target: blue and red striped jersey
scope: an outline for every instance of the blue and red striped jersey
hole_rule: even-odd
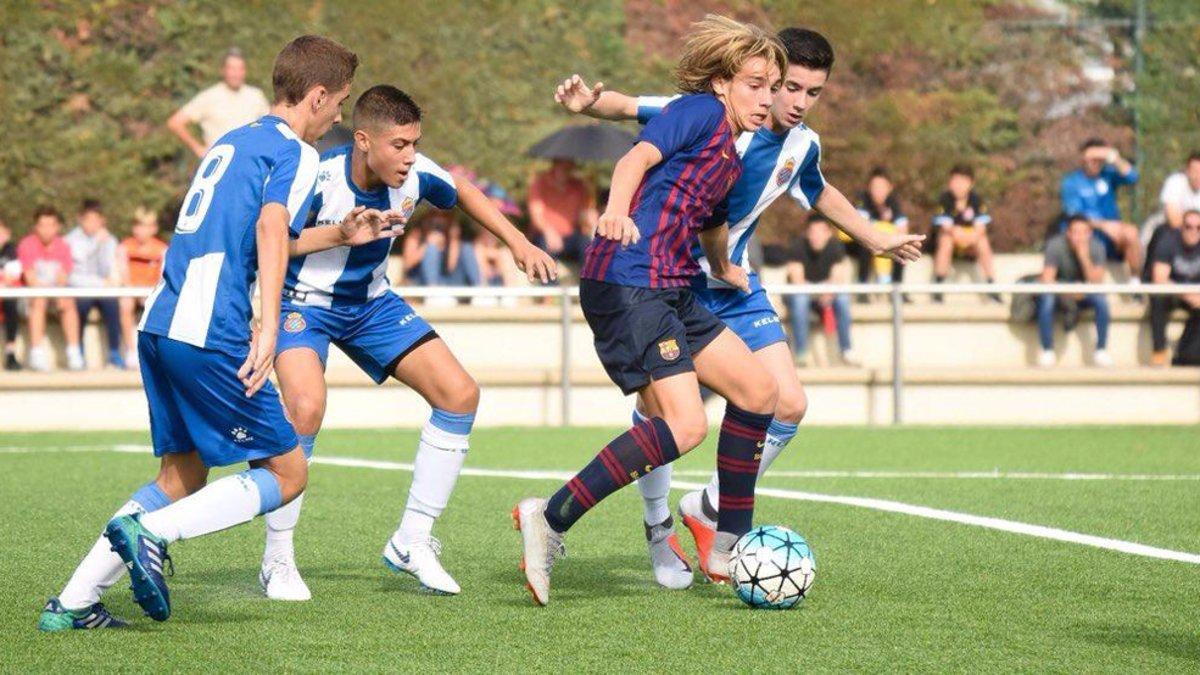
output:
[[[723,200],[741,173],[741,162],[735,146],[736,136],[727,119],[724,105],[711,94],[695,94],[678,98],[644,127],[638,141],[651,143],[661,152],[663,160],[647,172],[632,201],[630,213],[642,236],[636,244],[624,247],[619,242],[597,237],[587,247],[581,278],[634,287],[667,288],[687,286],[702,270],[693,255],[692,246],[698,233],[716,205]]]

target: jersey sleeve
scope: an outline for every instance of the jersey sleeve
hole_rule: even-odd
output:
[[[420,197],[439,209],[449,209],[458,204],[458,195],[453,178],[450,173],[425,156],[418,153],[414,169],[418,175],[418,187]]]
[[[196,94],[186,103],[180,108],[180,112],[183,114],[184,118],[193,123],[198,123],[207,113],[209,93],[212,89],[204,89]]]
[[[1076,184],[1075,174],[1069,174],[1063,178],[1060,187],[1060,198],[1063,212],[1066,216],[1070,216],[1083,214],[1084,210],[1084,205],[1082,196]]]
[[[909,224],[909,219],[902,209],[898,199],[893,194],[888,197],[887,202],[892,211],[893,223],[897,228],[907,228]]]
[[[1125,174],[1121,174],[1119,170],[1113,165],[1107,165],[1103,171],[1109,175],[1109,180],[1114,186],[1125,185],[1131,185],[1137,183],[1140,177],[1136,166],[1131,166],[1130,171]]]
[[[652,144],[658,149],[664,159],[668,158],[689,147],[703,142],[715,133],[725,118],[724,106],[712,96],[697,95],[683,99],[669,106],[647,123],[639,136],[638,141]]]
[[[729,209],[729,198],[727,194],[713,209],[711,213],[705,220],[701,227],[702,230],[709,230],[717,228],[723,225],[728,221]]]
[[[277,203],[284,205],[289,215],[289,228],[292,238],[297,238],[307,222],[314,195],[319,162],[317,150],[302,142],[298,140],[282,144],[266,182],[262,204]]]
[[[666,106],[671,102],[679,98],[679,94],[674,96],[640,96],[636,98],[637,108],[637,120],[639,124],[647,124],[650,120],[659,115]]]
[[[992,222],[992,217],[988,209],[986,202],[976,194],[972,193],[975,215],[972,224],[983,229]]]
[[[818,142],[814,141],[802,163],[789,191],[790,195],[806,209],[812,209],[827,185],[820,169],[820,147]]]

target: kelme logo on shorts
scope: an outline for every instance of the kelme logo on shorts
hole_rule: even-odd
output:
[[[680,354],[680,349],[676,339],[671,338],[660,342],[659,341],[658,345],[662,358],[669,361],[678,358]]]
[[[296,333],[302,331],[306,328],[306,322],[302,314],[298,312],[291,312],[284,318],[283,326],[285,331],[291,333]]]

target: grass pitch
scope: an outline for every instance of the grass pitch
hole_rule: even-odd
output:
[[[444,562],[464,588],[461,597],[420,595],[413,580],[392,575],[380,563],[381,548],[398,521],[411,473],[315,464],[297,538],[299,564],[315,596],[308,604],[273,603],[260,596],[256,580],[263,535],[261,522],[171,547],[179,570],[171,583],[174,617],[161,625],[141,616],[122,582],[104,600],[116,614],[136,620],[131,630],[41,635],[34,627],[43,602],[61,587],[108,517],[157,467],[153,457],[105,450],[114,444],[147,444],[145,433],[0,434],[0,565],[6,582],[0,590],[3,671],[329,670],[448,671],[863,671],[1194,671],[1200,667],[1200,565],[1156,559],[968,525],[843,505],[759,497],[756,522],[786,524],[807,537],[818,555],[818,579],[803,606],[791,612],[749,611],[725,588],[699,584],[681,593],[657,588],[648,568],[636,489],[623,490],[590,513],[567,537],[570,557],[556,566],[551,606],[533,607],[517,570],[518,535],[510,529],[509,509],[523,495],[549,495],[557,481],[464,475],[436,533],[445,545]],[[830,476],[768,474],[763,486],[821,494],[877,498],[1052,527],[1192,553],[1200,552],[1200,447],[1197,428],[861,429],[804,428],[773,472],[832,471]],[[604,429],[481,429],[475,433],[468,468],[576,470],[615,432]],[[411,461],[415,431],[325,431],[318,441],[317,456]],[[1174,480],[940,477],[957,472],[1172,474]],[[712,439],[678,464],[682,481],[704,482],[697,473],[714,466]]]

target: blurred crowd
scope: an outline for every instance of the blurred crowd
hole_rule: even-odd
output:
[[[1085,286],[1103,282],[1116,271],[1135,284],[1200,283],[1200,153],[1195,154],[1161,186],[1161,212],[1141,227],[1122,216],[1118,197],[1121,189],[1139,181],[1137,169],[1103,139],[1090,139],[1080,147],[1079,167],[1063,176],[1060,186],[1061,212],[1052,219],[1045,241],[1042,269],[1029,271],[1028,281],[1080,283],[1080,293],[1034,297],[1025,314],[1039,326],[1039,366],[1053,367],[1055,321],[1071,331],[1084,313],[1092,313],[1096,329],[1095,366],[1112,365],[1107,343],[1111,312],[1109,299]],[[0,281],[4,286],[95,288],[121,286],[154,287],[160,276],[167,243],[159,236],[159,215],[141,208],[129,220],[129,236],[119,241],[109,230],[108,215],[98,199],[87,199],[67,218],[51,205],[34,210],[19,242],[8,225],[0,221]],[[56,361],[46,339],[48,322],[60,323],[67,369],[85,369],[82,328],[95,314],[103,331],[107,367],[135,368],[134,334],[140,300],[82,296],[75,298],[4,300],[0,307],[3,314],[6,369],[50,370]],[[511,286],[522,282],[511,255],[492,234],[467,222],[458,212],[427,209],[412,220],[392,250],[401,274],[391,277],[394,283],[430,286]],[[526,223],[531,240],[558,260],[566,279],[580,264],[604,198],[575,162],[561,157],[531,175],[524,209],[500,185],[474,175],[467,167],[452,167],[451,172],[476,184],[507,217]],[[903,283],[904,266],[874,256],[814,212],[785,242],[762,249],[763,263],[784,267],[788,283],[860,282]],[[980,277],[991,284],[996,278],[996,262],[987,231],[992,220],[986,198],[976,190],[973,167],[959,164],[948,173],[926,241],[936,284],[947,280],[957,259],[976,266]],[[263,91],[246,83],[246,62],[235,48],[223,56],[220,81],[198,93],[167,120],[166,125],[194,155],[201,157],[218,137],[267,113],[269,105]],[[1153,345],[1152,364],[1200,364],[1200,295],[1150,296],[1145,302]],[[843,363],[858,364],[851,337],[853,303],[848,294],[791,294],[783,298],[797,362],[808,362],[810,326],[814,321],[835,340]],[[885,166],[869,173],[858,197],[859,211],[880,230],[905,231],[914,228]],[[1168,350],[1167,323],[1181,309],[1187,325],[1173,358]],[[23,361],[16,347],[24,319],[28,351]],[[988,293],[986,302],[1002,303],[999,293]],[[1019,315],[1020,295],[1014,300],[1013,315]],[[935,292],[930,301],[945,302]]]

